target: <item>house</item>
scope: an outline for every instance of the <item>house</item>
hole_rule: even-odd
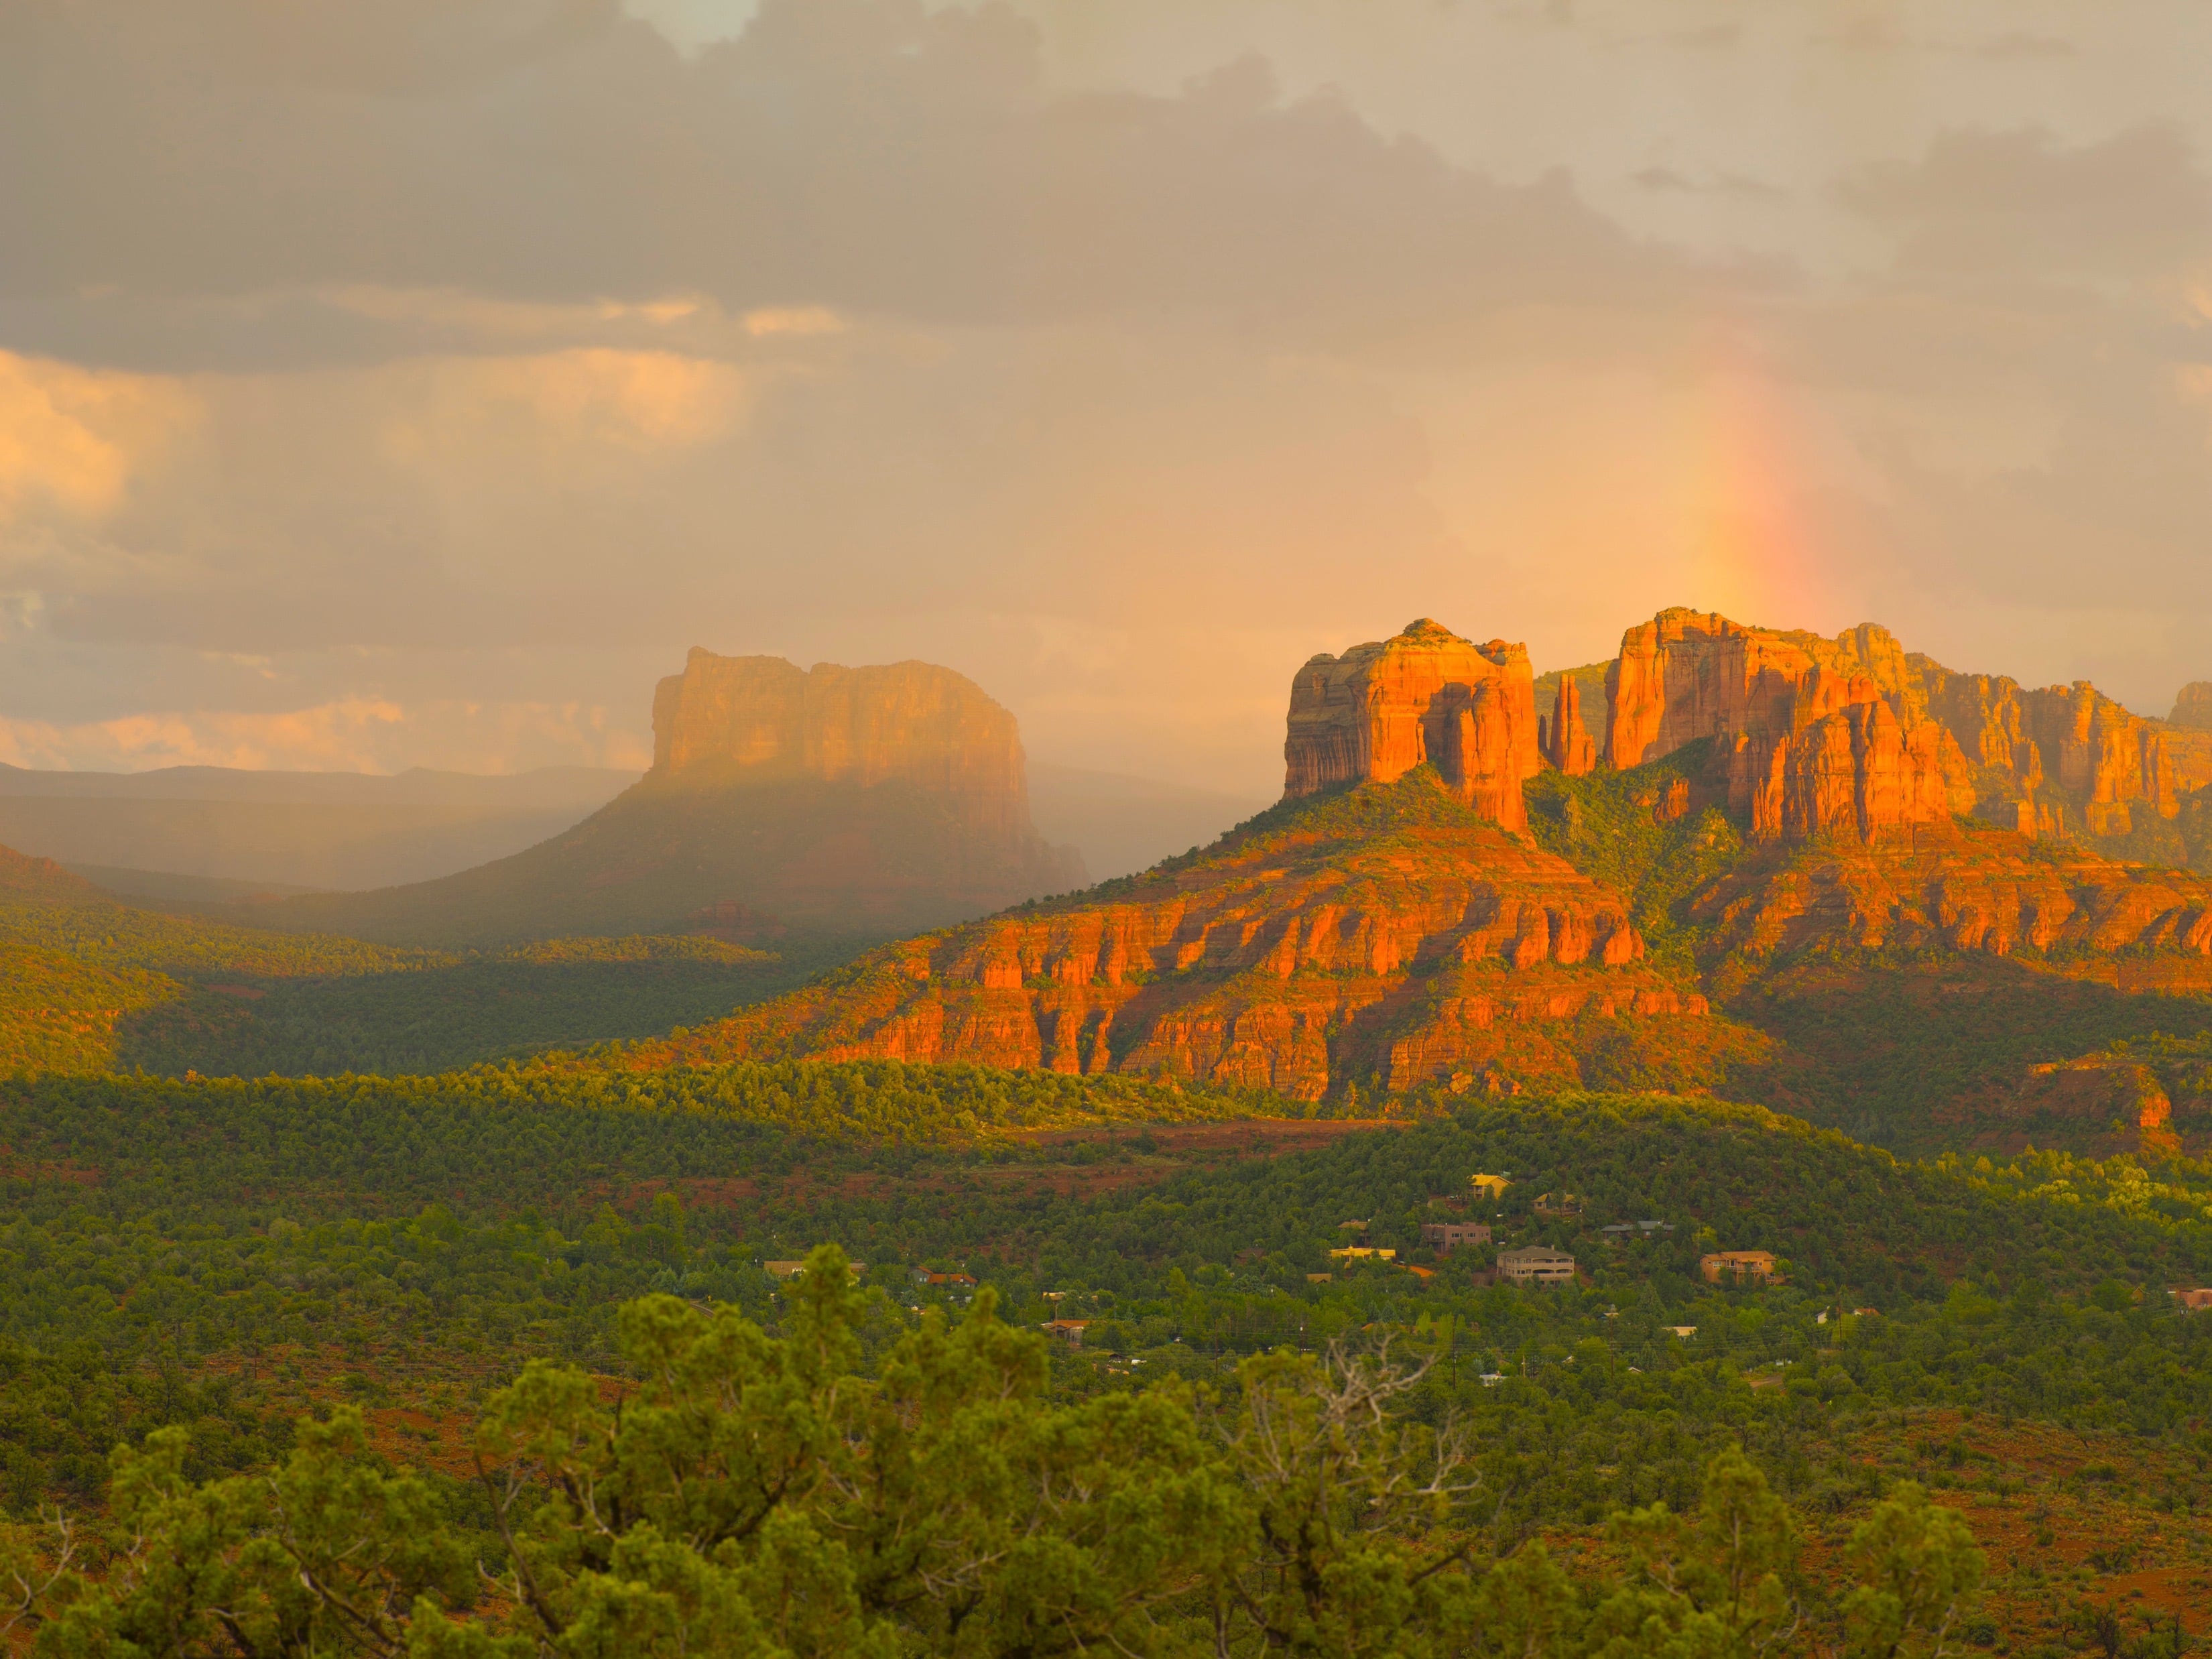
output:
[[[1310,1273],[1305,1275],[1307,1282],[1316,1284],[1333,1282],[1333,1274],[1327,1273]]]
[[[788,1280],[798,1277],[805,1269],[806,1264],[804,1260],[772,1260],[763,1262],[763,1269],[771,1278],[780,1280]]]
[[[1500,1197],[1510,1182],[1507,1175],[1477,1173],[1470,1176],[1470,1187],[1474,1194],[1495,1199]]]
[[[1363,1259],[1372,1258],[1388,1261],[1395,1260],[1396,1254],[1395,1248],[1360,1246],[1347,1246],[1330,1249],[1328,1254],[1332,1259]]]
[[[1045,1322],[1042,1328],[1048,1335],[1063,1340],[1071,1346],[1080,1346],[1083,1332],[1090,1322],[1084,1320],[1056,1319]]]
[[[2175,1289],[2171,1291],[2180,1309],[2186,1311],[2212,1310],[2212,1288],[2194,1288],[2191,1289]]]
[[[1584,1207],[1583,1196],[1563,1191],[1555,1191],[1540,1194],[1534,1202],[1534,1213],[1564,1219],[1582,1216]]]
[[[918,1285],[945,1288],[949,1290],[974,1289],[977,1280],[965,1273],[941,1273],[923,1269],[915,1269],[913,1274],[914,1282]]]
[[[1777,1259],[1770,1251],[1749,1250],[1709,1254],[1699,1258],[1699,1271],[1707,1283],[1719,1284],[1725,1273],[1740,1284],[1747,1281],[1762,1284],[1777,1282]]]
[[[1488,1244],[1492,1240],[1492,1229],[1485,1224],[1431,1223],[1421,1224],[1420,1234],[1422,1241],[1441,1253],[1448,1253],[1457,1247]]]
[[[1576,1263],[1572,1255],[1544,1246],[1532,1246],[1498,1253],[1496,1272],[1500,1280],[1517,1283],[1549,1284],[1570,1283],[1575,1279]]]
[[[1678,1325],[1665,1328],[1680,1339],[1687,1340],[1693,1338],[1698,1327],[1692,1325]]]

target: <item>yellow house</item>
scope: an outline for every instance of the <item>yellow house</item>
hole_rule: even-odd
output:
[[[1349,1246],[1330,1249],[1328,1253],[1333,1259],[1357,1259],[1373,1258],[1386,1261],[1395,1260],[1396,1253],[1395,1249],[1363,1246]]]
[[[1507,1176],[1503,1174],[1476,1173],[1470,1177],[1470,1185],[1474,1193],[1494,1198],[1500,1197],[1510,1182]]]

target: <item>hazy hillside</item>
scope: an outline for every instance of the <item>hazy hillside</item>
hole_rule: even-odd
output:
[[[0,842],[70,864],[118,872],[117,883],[158,896],[214,897],[156,878],[171,874],[283,889],[362,889],[429,878],[507,855],[558,834],[605,803],[635,779],[634,773],[567,766],[496,776],[415,769],[394,775],[178,767],[132,774],[47,772],[0,766]]]

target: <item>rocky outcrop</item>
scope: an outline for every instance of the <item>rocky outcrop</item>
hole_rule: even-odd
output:
[[[1509,830],[1526,827],[1521,787],[1540,766],[1532,675],[1525,647],[1497,640],[1478,645],[1424,617],[1388,641],[1355,646],[1339,656],[1316,655],[1299,670],[1292,683],[1285,739],[1285,799],[1295,799],[1364,781],[1389,782],[1424,764],[1431,765],[1455,799]]]
[[[2031,835],[2125,836],[2142,813],[2169,818],[2177,815],[2179,793],[2212,782],[2212,731],[2136,716],[2083,680],[2064,686],[2028,690],[2008,677],[1959,674],[1917,654],[1909,659],[1934,717],[1949,732],[1974,772],[1987,817]]]
[[[1022,744],[1015,718],[969,679],[950,669],[917,661],[854,668],[824,663],[804,671],[781,657],[726,657],[694,647],[681,673],[660,680],[653,699],[654,778],[711,783],[805,778],[871,786],[889,782],[912,785],[945,797],[972,827],[1006,834],[1031,834]]]
[[[1944,728],[1930,720],[1900,646],[1886,630],[1869,623],[1829,640],[1812,634],[1749,629],[1717,615],[1676,608],[1627,631],[1607,680],[1607,759],[1618,769],[1659,758],[1696,739],[1713,738],[1731,811],[1747,817],[1755,838],[1802,841],[1826,831],[1845,831],[1865,842],[1914,824],[1940,822],[1972,799]]]
[[[2075,847],[2038,845],[1995,827],[1948,822],[1917,826],[1867,848],[1830,841],[1814,848],[1779,849],[1743,865],[1700,890],[1688,905],[1691,918],[1706,928],[1710,960],[1725,970],[1740,970],[1771,953],[1816,947],[1937,948],[1997,954],[2058,955],[2065,971],[2131,989],[2212,987],[2212,882],[2185,872],[2115,862]]]
[[[1644,963],[1644,945],[1620,896],[1455,800],[1425,772],[1320,801],[1285,804],[1200,856],[1073,896],[883,948],[835,984],[810,988],[672,1043],[641,1048],[637,1064],[732,1057],[867,1057],[1180,1077],[1317,1099],[1343,1090],[1493,1078],[1518,1066],[1574,1082],[1578,1050],[1601,1038],[1606,1023],[1638,1016],[1705,1024],[1706,1001],[1692,983]]]
[[[1557,769],[1570,775],[1584,775],[1595,769],[1597,756],[1596,744],[1582,716],[1580,685],[1571,673],[1561,678],[1553,714],[1539,718],[1540,744],[1546,759]]]

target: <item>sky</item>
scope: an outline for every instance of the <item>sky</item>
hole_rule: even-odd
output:
[[[2085,678],[2148,714],[2212,669],[2212,17],[2203,0],[0,0],[0,763],[124,769],[183,763],[383,771],[647,763],[651,686],[693,647],[855,664],[917,658],[957,667],[1016,712],[1033,757],[1266,796],[1279,787],[1283,708],[1297,665],[1430,616],[1475,639],[1525,640],[1540,670],[1609,657],[1625,628],[1671,604],[1828,634],[1872,619],[1953,668],[2047,684]]]

